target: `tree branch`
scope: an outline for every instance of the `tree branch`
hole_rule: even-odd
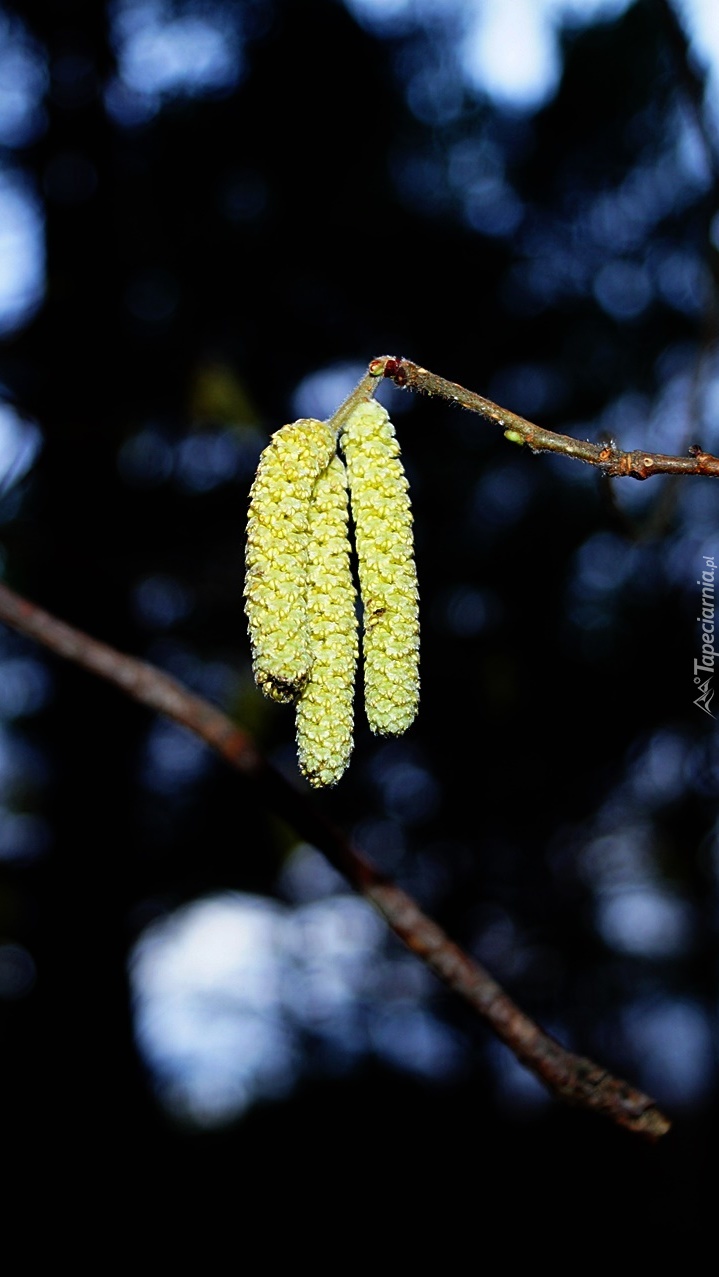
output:
[[[423,914],[412,898],[382,874],[339,829],[330,824],[314,801],[288,783],[258,751],[251,737],[216,708],[155,667],[124,654],[71,627],[0,583],[0,619],[59,655],[109,681],[137,701],[183,725],[215,749],[229,764],[259,786],[267,802],[292,824],[301,837],[316,846],[362,895],[374,904],[398,936],[433,972],[478,1012],[525,1066],[532,1070],[558,1098],[604,1114],[618,1124],[653,1141],[665,1134],[671,1125],[652,1099],[611,1075],[590,1060],[567,1051],[522,1012],[487,971],[455,945],[435,922]]]
[[[640,481],[659,474],[687,474],[719,477],[719,458],[705,452],[697,445],[691,447],[686,457],[646,452],[641,450],[626,452],[609,443],[596,444],[544,429],[483,397],[441,377],[403,357],[381,356],[371,361],[369,371],[372,376],[389,378],[399,386],[453,402],[498,424],[510,442],[528,445],[533,452],[552,452],[599,467],[607,477],[631,477]]]

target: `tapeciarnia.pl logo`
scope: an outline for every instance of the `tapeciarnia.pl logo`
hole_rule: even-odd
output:
[[[697,583],[701,588],[701,614],[696,618],[701,625],[701,660],[694,659],[694,682],[699,691],[699,695],[693,702],[697,707],[713,718],[715,717],[710,707],[714,696],[714,690],[711,685],[714,672],[715,654],[715,623],[714,582],[716,567],[714,557],[703,555],[705,567]]]

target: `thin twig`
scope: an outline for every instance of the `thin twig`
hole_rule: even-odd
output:
[[[686,457],[647,452],[640,450],[626,452],[609,443],[592,443],[544,429],[483,397],[441,377],[407,359],[382,355],[368,365],[371,375],[392,379],[398,386],[446,399],[499,424],[509,442],[527,445],[534,452],[552,452],[599,467],[605,475],[612,477],[629,477],[641,480],[660,474],[680,474],[719,477],[719,458],[704,452],[698,445],[691,447]]]
[[[652,1099],[611,1075],[590,1060],[567,1051],[522,1012],[487,971],[452,942],[434,921],[425,916],[411,897],[380,873],[342,831],[332,825],[313,801],[288,783],[258,751],[251,737],[216,708],[153,666],[121,653],[57,619],[0,582],[0,619],[62,656],[114,684],[132,698],[178,722],[212,746],[231,765],[259,786],[268,803],[292,824],[301,837],[312,843],[379,911],[404,943],[484,1018],[521,1061],[560,1099],[603,1113],[618,1124],[653,1141],[665,1134],[671,1125]]]
[[[338,431],[352,411],[363,402],[367,402],[373,398],[376,392],[378,384],[377,374],[370,366],[357,384],[328,420],[333,428]]]

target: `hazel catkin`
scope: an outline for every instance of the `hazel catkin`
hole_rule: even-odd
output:
[[[419,637],[418,592],[408,485],[393,427],[385,408],[374,400],[356,406],[344,424],[341,443],[346,462],[355,532],[359,577],[364,615],[363,641],[365,701],[368,723],[375,734],[394,736],[404,733],[416,716],[419,697]]]
[[[336,784],[347,767],[353,745],[353,706],[355,673],[358,651],[355,592],[350,565],[347,482],[345,466],[336,454],[315,482],[310,505],[309,530],[307,610],[310,644],[313,658],[310,675],[296,703],[296,722],[299,768],[314,787]]]
[[[306,682],[313,659],[307,611],[308,549],[310,499],[316,478],[326,468],[335,452],[335,433],[324,421],[302,418],[276,431],[261,456],[251,491],[247,526],[245,604],[252,651],[253,673],[258,686],[268,697],[281,702],[294,701]]]

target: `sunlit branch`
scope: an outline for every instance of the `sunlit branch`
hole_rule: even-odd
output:
[[[567,1051],[522,1012],[484,968],[455,945],[435,922],[425,916],[411,897],[380,873],[346,835],[327,820],[317,804],[283,778],[260,754],[250,736],[207,701],[189,692],[180,683],[151,665],[121,653],[62,622],[0,583],[0,619],[56,653],[114,684],[137,701],[175,720],[210,745],[231,765],[258,786],[269,805],[291,823],[301,837],[316,846],[365,898],[372,902],[406,946],[481,1015],[524,1065],[533,1071],[555,1095],[568,1102],[600,1112],[627,1129],[655,1141],[667,1132],[670,1124],[652,1099],[611,1075],[590,1060]]]
[[[674,456],[641,450],[623,451],[613,443],[593,443],[544,429],[483,397],[437,375],[407,359],[383,355],[371,361],[369,371],[372,376],[389,378],[399,386],[453,402],[496,423],[510,442],[528,446],[532,452],[550,452],[597,466],[608,477],[629,477],[640,480],[661,474],[680,474],[719,477],[719,458],[705,452],[698,446],[691,447],[687,456]]]

